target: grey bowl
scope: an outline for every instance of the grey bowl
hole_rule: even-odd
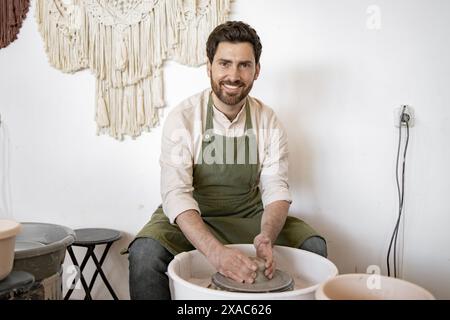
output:
[[[66,248],[76,240],[75,233],[72,229],[62,226],[53,224],[25,222],[20,225],[22,225],[22,231],[16,238],[14,263],[13,270],[18,271],[25,271],[33,274],[37,282],[60,272],[65,256]]]

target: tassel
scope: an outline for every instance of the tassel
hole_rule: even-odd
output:
[[[157,69],[154,76],[152,80],[152,102],[155,108],[160,108],[164,107],[165,103],[164,100],[163,79],[162,73],[161,69]]]
[[[97,123],[100,128],[104,128],[109,126],[110,124],[108,113],[105,100],[104,100],[103,96],[99,96],[98,100],[97,109]]]
[[[78,31],[81,29],[82,23],[82,10],[80,6],[78,5],[72,5],[68,7],[70,15],[69,16],[69,22],[70,24],[73,28],[74,29]]]
[[[130,100],[125,91],[124,94],[125,95],[122,101],[123,101],[122,108],[121,107],[122,113],[122,120],[121,133],[123,133],[128,134],[128,133],[130,126]]]
[[[127,47],[125,39],[122,38],[122,40],[119,40],[119,44],[116,48],[116,70],[122,71],[123,73],[127,67],[128,62],[128,58]]]
[[[145,118],[144,99],[144,93],[142,89],[140,89],[138,90],[137,101],[137,122],[139,126],[141,126],[145,125]]]

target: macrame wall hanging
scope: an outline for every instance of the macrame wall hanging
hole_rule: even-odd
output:
[[[232,0],[37,0],[36,17],[45,45],[50,64],[63,72],[71,73],[88,68],[92,71],[96,78],[96,113],[95,118],[98,134],[108,134],[117,139],[121,139],[125,136],[136,137],[159,124],[160,111],[164,104],[162,67],[165,60],[171,59],[190,66],[197,66],[206,62],[206,41],[211,31],[218,25],[227,20]]]
[[[21,27],[22,27],[22,23],[26,16],[29,9],[30,4],[29,0],[0,0],[0,49],[7,47],[10,43],[16,40]]]

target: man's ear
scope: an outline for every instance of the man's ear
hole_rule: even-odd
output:
[[[259,62],[256,66],[255,71],[255,75],[254,80],[257,80],[259,76],[261,68],[261,66]]]

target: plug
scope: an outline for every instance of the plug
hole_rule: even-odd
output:
[[[411,106],[405,105],[404,105],[399,108],[396,108],[394,114],[394,121],[395,127],[399,128],[400,126],[400,122],[402,127],[407,127],[407,123],[410,128],[414,127],[415,123],[414,110]]]
[[[402,113],[401,122],[404,123],[409,123],[410,119],[411,119],[410,115],[406,113]]]

